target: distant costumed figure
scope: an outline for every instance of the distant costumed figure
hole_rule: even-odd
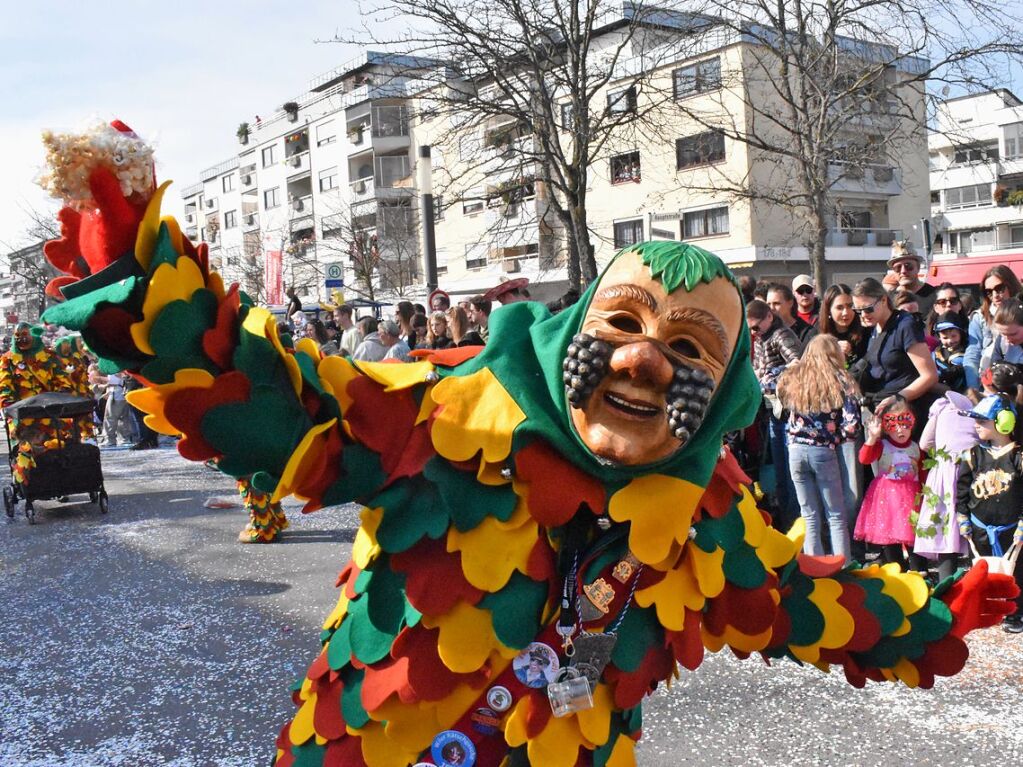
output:
[[[67,276],[59,286],[68,301],[47,311],[46,319],[79,330],[106,370],[128,369],[148,386],[129,395],[156,431],[183,435],[177,447],[186,459],[208,461],[277,501],[294,494],[306,511],[354,500],[364,506],[350,562],[341,570],[339,603],[323,624],[321,651],[292,691],[298,710],[277,739],[277,766],[404,767],[409,764],[560,767],[633,765],[641,726],[641,700],[658,685],[700,665],[706,649],[840,668],[854,686],[874,679],[930,688],[936,676],[956,674],[967,660],[966,632],[995,623],[1014,608],[1012,579],[990,575],[983,563],[930,589],[923,578],[894,566],[843,567],[833,558],[803,556],[799,529],[786,536],[770,527],[722,437],[750,423],[759,405],[740,293],[723,261],[698,247],[678,242],[641,243],[621,250],[578,303],[553,316],[539,303],[524,301],[499,308],[490,318],[490,345],[418,351],[418,362],[357,364],[339,356],[323,357],[312,338],[284,348],[273,316],[209,269],[206,245],[190,243],[172,218],[159,218],[161,188],[137,197],[133,184],[119,198],[77,205],[103,222],[105,207],[139,216],[119,219],[116,258]],[[66,223],[58,251],[77,256],[85,230]],[[105,159],[90,168],[89,176],[110,177],[115,170]],[[66,189],[56,172],[51,188]]]
[[[239,541],[245,543],[268,543],[277,540],[280,534],[289,527],[289,523],[279,501],[272,501],[270,493],[254,489],[249,479],[240,477],[237,481],[238,490],[249,517],[248,523],[239,534]]]
[[[64,370],[68,387],[67,391],[77,396],[88,398],[93,398],[93,391],[88,379],[88,359],[84,350],[80,336],[64,336],[56,340],[53,345],[53,352],[58,358]],[[78,420],[79,436],[83,440],[96,438],[96,425],[93,418],[80,418]]]
[[[22,400],[45,392],[70,390],[70,383],[59,358],[42,343],[42,329],[22,322],[17,324],[12,335],[10,350],[0,357],[0,408],[4,409]],[[35,455],[44,450],[57,448],[57,425],[49,418],[12,418],[10,424],[12,431],[11,437],[17,444],[17,454],[12,467],[14,482],[26,487],[36,463]]]

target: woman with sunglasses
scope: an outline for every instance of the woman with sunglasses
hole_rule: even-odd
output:
[[[914,437],[918,438],[931,403],[936,396],[929,393],[938,381],[938,373],[925,338],[923,326],[913,316],[894,307],[891,297],[877,280],[869,278],[858,283],[853,290],[854,310],[871,338],[865,356],[865,368],[859,378],[865,401],[871,408],[879,410],[897,395],[906,400],[916,417]]]
[[[988,270],[980,282],[982,300],[981,307],[971,315],[968,330],[969,341],[964,359],[967,387],[980,390],[980,375],[990,367],[996,332],[994,327],[993,320],[995,314],[1003,303],[1010,298],[1018,297],[1021,291],[1020,282],[1007,265],[997,265]]]
[[[938,316],[951,312],[958,314],[963,318],[964,324],[969,322],[969,318],[965,312],[961,294],[958,287],[948,282],[944,282],[936,290],[933,306],[926,320],[926,331],[929,335],[936,336],[934,325]]]

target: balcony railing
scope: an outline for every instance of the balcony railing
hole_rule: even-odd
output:
[[[408,113],[407,106],[381,106],[372,108],[372,138],[392,138],[409,136]]]
[[[285,163],[288,169],[288,175],[290,176],[309,171],[310,167],[309,151],[307,150],[301,152],[297,152],[285,158]]]
[[[392,188],[400,186],[399,182],[409,178],[411,171],[409,159],[405,154],[398,156],[384,156],[375,158],[375,185],[380,188]]]
[[[375,187],[375,180],[373,176],[366,176],[368,177],[358,178],[350,183],[351,196],[353,201],[359,201],[373,198]]]
[[[313,210],[313,198],[311,194],[292,199],[290,204],[289,219],[295,219],[307,216],[312,216]]]
[[[888,247],[895,241],[902,238],[902,230],[882,228],[843,228],[828,231],[826,239],[826,247],[852,247],[856,246],[879,247]]]
[[[242,219],[242,231],[247,233],[259,229],[259,214],[256,212],[243,214]]]

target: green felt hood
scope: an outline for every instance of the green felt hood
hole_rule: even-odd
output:
[[[490,342],[481,354],[454,369],[448,374],[466,375],[488,366],[527,416],[513,436],[513,452],[539,438],[556,447],[567,460],[614,489],[636,477],[656,472],[706,486],[717,460],[724,433],[748,426],[753,420],[760,402],[760,390],[751,365],[749,335],[744,319],[732,357],[702,424],[693,438],[677,453],[657,463],[640,466],[622,466],[607,463],[592,454],[573,429],[562,377],[562,364],[572,337],[578,333],[600,279],[593,283],[575,305],[554,316],[539,302],[514,303],[495,311],[490,320]],[[676,242],[641,243],[619,252],[611,262],[626,252],[639,251],[662,284],[688,290],[703,280],[691,275],[672,273],[670,264],[693,254],[708,265],[707,274],[722,275],[734,283],[734,278],[717,256],[694,246]],[[672,262],[672,249],[679,260]],[[653,259],[643,249],[652,249]]]

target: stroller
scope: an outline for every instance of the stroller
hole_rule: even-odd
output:
[[[60,392],[46,392],[20,401],[4,409],[4,425],[8,443],[12,482],[3,486],[3,501],[6,514],[10,519],[15,516],[19,498],[25,501],[25,514],[30,524],[34,523],[35,513],[33,502],[37,500],[59,498],[78,493],[88,493],[90,502],[98,504],[101,513],[108,512],[108,499],[104,486],[99,447],[80,442],[79,419],[92,416],[96,406],[96,400]],[[57,447],[33,452],[35,464],[25,484],[18,480],[14,468],[19,456],[19,440],[12,441],[11,420],[48,419],[54,424]]]

